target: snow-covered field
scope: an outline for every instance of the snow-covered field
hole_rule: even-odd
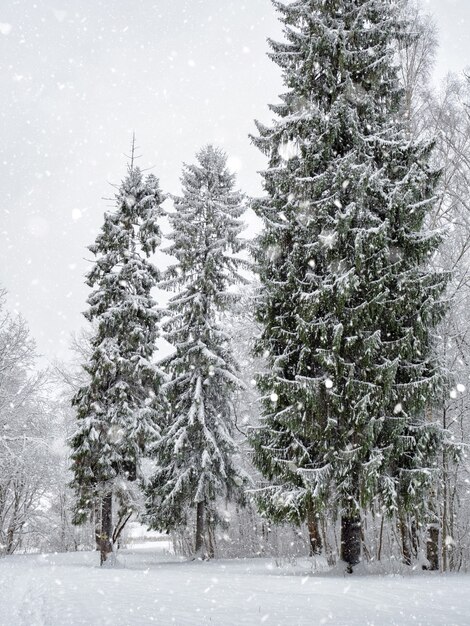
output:
[[[184,562],[166,553],[162,544],[144,544],[119,554],[119,564],[113,569],[101,569],[97,566],[98,554],[89,552],[47,555],[20,555],[0,559],[0,626],[47,626],[100,625],[125,626],[156,624],[233,626],[250,625],[314,626],[321,625],[348,626],[470,626],[470,576],[419,574],[404,576],[361,576],[345,577],[340,574],[313,574],[308,561],[279,567],[268,559],[202,562]]]

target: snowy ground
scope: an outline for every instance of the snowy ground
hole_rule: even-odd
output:
[[[253,625],[312,626],[323,625],[346,626],[470,626],[470,576],[420,574],[404,576],[360,576],[346,577],[336,574],[313,574],[308,561],[281,567],[267,559],[205,562],[184,562],[165,553],[164,544],[138,545],[120,555],[120,564],[114,569],[100,569],[97,565],[97,553],[14,556],[0,559],[0,626],[51,626],[98,625],[127,626],[155,624],[160,625],[203,625],[230,626]]]

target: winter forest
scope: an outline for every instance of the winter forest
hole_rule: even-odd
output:
[[[250,36],[257,39],[277,92],[265,90],[261,75],[238,93],[239,117],[246,117],[232,132],[254,155],[252,164],[232,153],[218,126],[221,118],[195,103],[186,92],[188,117],[160,115],[159,100],[171,97],[153,87],[153,115],[172,136],[170,152],[160,151],[158,133],[146,128],[139,101],[111,148],[100,141],[82,144],[87,168],[109,168],[103,194],[72,170],[63,186],[53,166],[37,176],[26,196],[53,207],[69,184],[71,195],[88,197],[94,223],[72,245],[73,233],[57,231],[57,243],[40,213],[16,216],[25,247],[16,250],[9,229],[9,201],[19,192],[3,180],[2,273],[0,275],[0,624],[470,625],[470,71],[435,73],[443,36],[428,2],[418,0],[258,0],[236,10],[227,2],[228,21],[242,17],[250,28],[250,11],[265,13]],[[196,30],[200,3],[140,1],[123,55],[128,57],[125,91],[138,82],[132,70],[145,58],[146,14],[149,27],[167,11]],[[67,261],[56,260],[46,269],[58,285],[61,262],[74,270],[59,291],[83,313],[78,324],[52,315],[37,337],[42,298],[36,276],[55,244]],[[54,107],[53,129],[78,112],[43,92],[13,91],[14,107]],[[75,0],[61,10],[39,2],[53,33],[73,23],[88,24]],[[219,40],[210,14],[198,37],[214,56],[211,81],[217,91],[239,75],[220,76],[216,65]],[[51,71],[59,91],[74,90],[62,68],[29,47],[25,62]],[[0,16],[0,45],[20,48],[28,40],[15,20]],[[107,117],[100,120],[81,96],[86,122],[75,121],[74,133],[101,136]],[[212,124],[217,129],[188,154],[184,125]],[[178,52],[171,33],[163,32],[169,84],[177,81]],[[105,69],[93,47],[85,65],[67,62],[99,78]],[[29,309],[18,294],[14,266],[31,288]],[[246,46],[236,59],[243,80],[254,52]],[[245,107],[252,89],[261,93],[266,111]],[[26,152],[55,132],[32,129]],[[258,192],[245,189],[243,171],[250,170]],[[75,222],[82,220],[88,209],[65,207]],[[62,155],[36,154],[57,168]],[[118,111],[122,104],[111,91],[103,95]],[[189,59],[185,71],[200,72],[201,62]],[[117,8],[125,25],[131,6]],[[52,180],[51,193],[42,191],[44,177]],[[64,351],[57,340],[58,330],[67,338]],[[223,29],[226,45],[232,45],[230,28]],[[169,169],[179,182],[165,185]],[[15,73],[19,85],[34,78]],[[75,146],[73,133],[62,140]]]

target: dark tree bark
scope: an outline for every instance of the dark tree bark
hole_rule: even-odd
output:
[[[212,560],[215,556],[215,542],[214,525],[208,521],[207,524],[207,558]]]
[[[381,560],[383,541],[384,523],[385,517],[384,519],[384,515],[382,515],[381,520],[380,530],[379,537],[379,543],[377,553],[377,560],[379,561]]]
[[[101,551],[101,498],[95,498],[93,506],[93,516],[94,532],[96,548],[97,551]]]
[[[318,517],[315,513],[313,507],[310,507],[307,513],[307,525],[309,537],[310,549],[310,556],[315,556],[321,554],[322,550],[322,543],[320,531],[319,526],[319,521]]]
[[[101,515],[101,525],[100,548],[100,563],[101,565],[105,564],[109,556],[112,552],[112,533],[113,529],[112,524],[112,494],[108,493],[102,498]]]
[[[412,553],[414,558],[418,557],[419,548],[418,529],[416,519],[412,519],[410,527],[410,536]]]
[[[410,566],[412,562],[412,557],[410,541],[410,535],[406,517],[404,514],[400,514],[397,523],[401,538],[402,548],[403,561],[406,565]]]
[[[11,556],[14,552],[15,547],[14,540],[14,529],[11,525],[8,529],[7,533],[6,554]]]
[[[432,524],[428,526],[427,549],[427,559],[429,564],[427,568],[428,570],[435,571],[439,570],[439,528],[437,524]]]
[[[361,520],[359,514],[346,514],[341,519],[341,559],[348,564],[347,571],[351,574],[353,570],[353,567],[360,562],[361,552]]]
[[[205,505],[204,501],[202,501],[197,503],[196,516],[196,524],[195,547],[195,552],[197,556],[201,555],[203,550],[204,542],[204,531],[205,521],[204,517],[205,511]]]

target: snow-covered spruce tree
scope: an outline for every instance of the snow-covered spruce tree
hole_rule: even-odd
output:
[[[157,180],[152,174],[144,178],[140,169],[131,165],[117,193],[115,211],[105,213],[103,228],[89,249],[97,258],[87,277],[87,284],[94,289],[88,299],[89,309],[84,315],[93,325],[90,359],[84,367],[89,379],[88,383],[79,389],[73,399],[77,414],[78,428],[71,440],[72,454],[73,485],[77,499],[74,522],[78,524],[97,514],[101,521],[97,536],[102,564],[106,561],[126,522],[132,513],[133,483],[137,477],[139,462],[149,443],[158,436],[159,408],[158,394],[163,375],[153,362],[159,317],[151,292],[160,278],[159,272],[148,259],[160,242],[160,229],[157,221],[161,213],[160,206],[164,199]],[[113,516],[113,500],[118,503],[119,509]]]
[[[282,69],[286,90],[281,104],[270,107],[278,117],[271,128],[258,124],[259,135],[252,140],[269,157],[269,168],[262,173],[267,196],[253,205],[266,224],[255,249],[262,285],[257,315],[264,328],[257,348],[267,355],[271,371],[259,379],[264,405],[264,424],[252,434],[256,464],[272,485],[259,491],[262,509],[274,518],[301,521],[325,511],[341,514],[341,556],[350,569],[359,561],[361,548],[361,510],[377,501],[391,515],[401,508],[426,511],[426,495],[436,471],[436,453],[445,436],[426,409],[440,400],[447,379],[435,355],[433,330],[446,312],[443,297],[447,276],[430,271],[428,261],[440,242],[439,234],[426,230],[426,217],[432,209],[438,174],[428,165],[433,145],[409,142],[402,113],[403,99],[395,62],[396,41],[407,36],[406,25],[398,16],[398,3],[393,0],[297,0],[291,3],[273,2],[285,27],[286,43],[271,42],[271,57]]]
[[[169,215],[173,230],[168,251],[178,262],[170,267],[161,286],[178,292],[168,304],[169,320],[165,323],[166,339],[175,347],[175,353],[163,364],[171,380],[164,385],[168,410],[165,430],[154,448],[156,470],[147,487],[147,520],[154,529],[169,530],[188,523],[191,515],[196,513],[195,554],[207,557],[213,556],[213,528],[217,519],[214,500],[219,497],[240,498],[245,478],[235,461],[236,447],[232,437],[234,422],[233,394],[241,387],[228,336],[218,318],[233,296],[227,289],[242,279],[237,272],[243,262],[232,255],[241,250],[243,244],[239,236],[243,228],[240,218],[243,211],[242,195],[234,189],[235,177],[227,170],[226,155],[217,148],[208,145],[197,154],[197,164],[184,166],[182,179],[183,195],[175,198],[175,212]]]

